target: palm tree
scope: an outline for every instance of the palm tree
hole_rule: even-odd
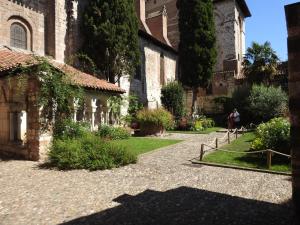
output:
[[[253,42],[251,47],[248,48],[244,58],[243,65],[244,69],[243,70],[245,76],[250,83],[261,83],[265,82],[269,83],[272,77],[277,74],[279,62],[279,58],[276,53],[272,48],[270,42],[266,42],[261,45],[257,42]]]

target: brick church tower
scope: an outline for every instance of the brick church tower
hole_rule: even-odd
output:
[[[217,36],[217,48],[218,54],[217,63],[215,67],[215,72],[234,70],[237,77],[241,75],[241,64],[244,52],[245,52],[245,18],[252,16],[246,4],[245,0],[213,0],[214,4],[215,20]],[[178,10],[176,6],[177,0],[146,0],[146,17],[150,14],[160,9],[164,6],[166,7],[168,14],[168,37],[174,47],[178,48],[179,40],[178,15]]]

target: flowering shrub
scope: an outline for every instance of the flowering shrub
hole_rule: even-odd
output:
[[[288,120],[284,118],[280,117],[279,118],[275,118],[266,123],[263,123],[259,125],[256,132],[257,132],[257,138],[253,141],[252,145],[252,149],[258,150],[267,149],[271,149],[287,153],[291,152],[290,151],[289,145],[290,133],[290,124]]]

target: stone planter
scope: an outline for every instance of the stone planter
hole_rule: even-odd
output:
[[[140,126],[140,134],[143,136],[152,135],[161,136],[165,131],[165,129],[161,126],[154,124],[144,124]]]

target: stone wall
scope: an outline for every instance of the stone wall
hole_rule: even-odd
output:
[[[16,22],[22,24],[26,29],[28,35],[27,42],[28,50],[33,51],[40,55],[44,55],[45,53],[45,8],[46,0],[34,1],[26,1],[22,4],[17,1],[11,0],[0,0],[0,45],[5,45],[10,46],[10,30],[11,24],[16,23]]]
[[[0,154],[12,156],[19,158],[23,158],[31,160],[39,160],[39,149],[40,145],[39,138],[39,116],[38,107],[36,103],[37,97],[36,95],[38,87],[37,81],[33,79],[27,80],[27,76],[26,78],[20,79],[13,78],[7,79],[1,79],[0,82],[1,91],[0,104]]]
[[[61,62],[68,62],[81,46],[82,41],[82,37],[80,34],[80,25],[84,7],[88,1],[84,0],[78,1],[74,0],[70,1],[62,0],[37,0],[33,1],[27,0],[20,1],[14,0],[0,0],[0,45],[10,46],[10,25],[16,22],[21,24],[26,28],[27,36],[27,41],[28,51],[32,51],[39,55],[49,55]]]
[[[224,62],[228,61],[232,61],[236,63],[237,71],[236,76],[241,76],[241,63],[245,49],[245,19],[243,14],[237,3],[233,0],[228,0],[226,1],[218,1],[214,3],[214,7],[217,41],[217,49],[218,53],[217,58],[217,62],[215,67],[215,71],[224,71]],[[153,12],[161,10],[164,5],[166,6],[168,17],[168,37],[172,45],[176,48],[178,47],[179,41],[178,15],[178,11],[176,5],[177,0],[148,0],[146,3],[146,16]]]
[[[300,84],[300,66],[299,62],[300,56],[300,3],[294,3],[296,4],[289,5],[285,7],[286,14],[288,33],[288,56],[289,78],[289,97],[291,128],[291,134],[292,156],[292,171],[293,177],[292,181],[293,187],[293,198],[298,219],[300,218],[300,153],[300,90],[299,88]],[[297,225],[300,221],[299,219]]]
[[[223,106],[218,103],[216,103],[215,99],[222,97],[231,97],[234,90],[239,84],[239,80],[234,78],[235,71],[229,71],[227,72],[218,72],[214,74],[211,81],[211,85],[206,89],[202,88],[198,88],[197,101],[197,106],[200,111],[205,114],[217,114],[224,113]],[[186,111],[191,114],[193,95],[192,90],[186,89],[185,94]]]
[[[171,52],[157,45],[153,44],[151,40],[147,40],[146,38],[140,37],[140,46],[142,58],[141,61],[141,79],[132,79],[128,76],[122,77],[120,83],[121,87],[127,91],[127,95],[131,93],[134,93],[139,96],[140,100],[143,102],[146,107],[153,109],[161,106],[161,89],[162,85],[175,80],[177,76],[177,57],[176,53]],[[160,71],[164,71],[164,79],[165,80],[161,81]],[[161,57],[163,57],[163,65],[165,67],[161,70]],[[126,113],[126,109],[124,109],[122,114]]]

